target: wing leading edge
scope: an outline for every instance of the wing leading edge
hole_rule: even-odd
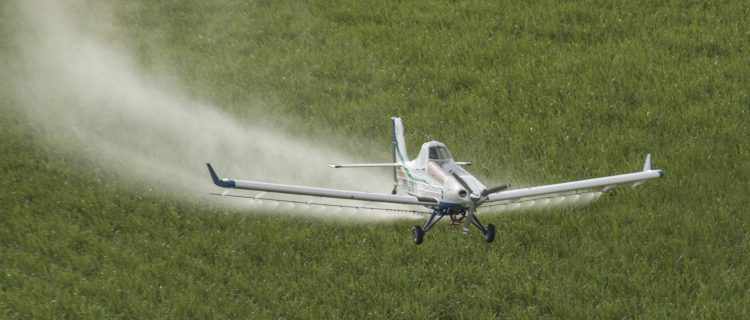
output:
[[[655,170],[651,168],[651,155],[648,153],[642,171],[638,172],[617,175],[597,178],[540,186],[510,190],[504,191],[489,195],[486,202],[511,201],[525,198],[545,196],[581,190],[588,190],[600,188],[607,191],[619,185],[626,184],[632,184],[636,186],[641,184],[648,180],[664,176],[664,171],[657,169]]]
[[[228,179],[219,177],[211,165],[207,164],[210,175],[215,185],[224,188],[229,188],[270,192],[332,198],[355,200],[413,205],[434,206],[438,205],[437,199],[429,198],[416,198],[416,197],[354,191],[324,188],[291,185],[279,184],[256,181]]]

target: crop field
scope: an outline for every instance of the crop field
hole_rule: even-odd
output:
[[[384,1],[196,1],[86,1],[7,0],[0,3],[0,318],[7,319],[322,319],[382,318],[389,319],[457,318],[464,319],[627,319],[750,319],[750,72],[750,2],[742,1]],[[29,51],[42,35],[33,28],[55,21],[44,17],[60,12],[85,33],[133,59],[130,68],[184,94],[186,100],[210,103],[240,124],[263,122],[293,137],[313,137],[332,148],[374,162],[390,161],[390,116],[402,116],[412,157],[424,140],[444,141],[457,159],[475,162],[468,170],[487,181],[504,181],[520,187],[638,171],[647,152],[667,175],[635,188],[621,188],[588,206],[482,215],[483,222],[497,225],[496,241],[487,245],[476,232],[468,236],[446,224],[437,226],[419,247],[412,242],[410,228],[416,221],[347,221],[226,206],[197,192],[170,189],[127,170],[130,159],[120,158],[116,164],[90,155],[102,152],[53,120],[76,116],[80,83],[58,80],[56,72],[34,72],[57,60],[72,73],[97,64],[73,63],[88,45],[74,36],[57,40],[74,55],[57,57],[52,49],[37,61]],[[122,91],[127,79],[103,74],[93,82]],[[205,154],[206,158],[191,159],[199,169],[207,161],[220,161],[221,154]],[[156,144],[160,135],[133,131],[135,136]],[[143,121],[167,121],[156,107]],[[297,169],[314,172],[332,170],[299,163]],[[360,181],[362,191],[376,191],[366,179]],[[207,173],[200,170],[201,183],[211,187]]]

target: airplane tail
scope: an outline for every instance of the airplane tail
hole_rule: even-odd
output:
[[[392,117],[393,129],[392,139],[393,155],[394,163],[403,163],[409,161],[408,155],[406,151],[406,147],[404,135],[404,128],[401,119],[397,117]]]
[[[393,162],[399,164],[403,164],[409,160],[408,155],[406,149],[404,134],[404,128],[401,119],[398,117],[392,117],[391,119],[393,124],[392,139],[392,144]],[[399,182],[398,179],[398,167],[394,167],[393,170],[394,188],[391,194],[396,194]]]

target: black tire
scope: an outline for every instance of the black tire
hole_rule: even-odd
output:
[[[419,226],[414,226],[412,230],[413,237],[415,244],[420,245],[423,241],[425,233],[421,227]]]
[[[493,242],[495,237],[496,231],[496,229],[494,225],[492,224],[488,224],[486,228],[486,232],[484,233],[484,237],[486,242],[489,243]]]

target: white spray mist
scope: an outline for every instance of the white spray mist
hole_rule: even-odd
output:
[[[193,101],[148,76],[138,72],[138,67],[126,51],[114,49],[76,25],[72,17],[58,1],[26,0],[18,3],[29,29],[17,38],[23,55],[16,92],[28,116],[38,125],[75,138],[81,154],[125,175],[186,196],[200,196],[216,190],[209,179],[204,163],[213,162],[222,175],[240,178],[367,191],[386,192],[392,187],[388,177],[366,169],[341,171],[327,168],[326,164],[331,160],[345,161],[353,158],[327,146],[323,142],[291,137],[283,132],[255,124],[240,123],[214,107]],[[385,220],[395,215],[346,209],[329,210],[305,210],[303,205],[300,213],[323,216],[365,217]],[[249,207],[252,201],[219,198],[223,202]],[[277,208],[287,212],[295,206],[255,206],[265,212]]]
[[[233,177],[287,183],[378,192],[388,192],[392,186],[389,175],[369,170],[333,170],[326,167],[329,161],[348,161],[354,158],[328,146],[319,139],[314,140],[291,136],[277,129],[269,128],[257,123],[240,123],[210,104],[196,102],[163,82],[154,80],[156,76],[142,73],[127,51],[116,49],[75,23],[77,17],[66,10],[65,4],[83,4],[75,1],[25,0],[17,3],[28,29],[16,39],[22,51],[16,91],[26,113],[35,124],[64,135],[75,137],[81,156],[94,159],[109,168],[132,178],[189,198],[201,197],[217,190],[211,183],[204,166],[204,162],[213,162],[222,175]],[[345,208],[328,208],[313,204],[291,205],[278,202],[241,199],[214,198],[221,203],[247,209],[254,212],[283,211],[321,217],[333,217],[354,220],[389,220],[397,217],[414,218],[414,215],[396,215],[386,212]],[[570,196],[498,206],[489,206],[479,210],[484,213],[504,212],[586,204],[596,200],[598,193],[581,196]],[[351,205],[373,206],[372,204],[320,199],[315,202]],[[399,206],[384,206],[391,209],[410,209]],[[108,14],[98,9],[97,15]],[[248,108],[255,107],[249,101]]]

